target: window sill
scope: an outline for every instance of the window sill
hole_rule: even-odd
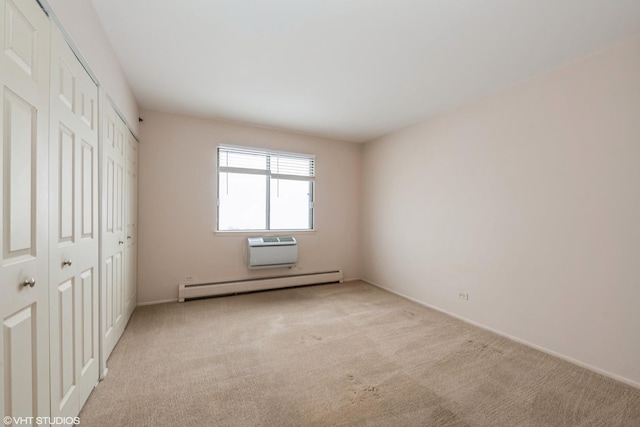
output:
[[[216,236],[239,236],[243,237],[260,236],[272,236],[293,235],[314,234],[318,231],[315,229],[310,230],[260,230],[238,231],[223,231],[213,230],[212,234]]]

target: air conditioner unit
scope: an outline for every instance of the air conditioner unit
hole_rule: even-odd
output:
[[[295,237],[252,237],[247,239],[248,249],[248,269],[287,267],[293,266],[297,263],[298,257],[298,249]]]

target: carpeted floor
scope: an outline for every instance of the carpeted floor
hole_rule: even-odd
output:
[[[93,392],[80,415],[80,426],[334,426],[357,425],[386,426],[640,426],[640,390],[612,380],[449,317],[362,282],[341,283],[137,308],[125,333],[108,361],[109,375]]]

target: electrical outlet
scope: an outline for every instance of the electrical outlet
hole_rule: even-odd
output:
[[[193,276],[185,276],[184,280],[186,283],[190,283],[194,281]]]
[[[467,301],[469,296],[467,292],[459,292],[458,296],[459,298],[459,299]]]

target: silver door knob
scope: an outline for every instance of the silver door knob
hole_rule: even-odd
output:
[[[127,236],[127,239],[130,240],[133,238],[131,236]]]
[[[64,267],[65,266],[70,266],[72,265],[72,261],[67,259],[62,262],[62,266]]]
[[[118,243],[119,245],[123,245],[124,243],[125,242],[120,240]]]
[[[36,278],[28,278],[27,280],[26,278],[22,284],[23,287],[27,287],[28,286],[32,288],[34,287],[36,282],[35,279]]]

